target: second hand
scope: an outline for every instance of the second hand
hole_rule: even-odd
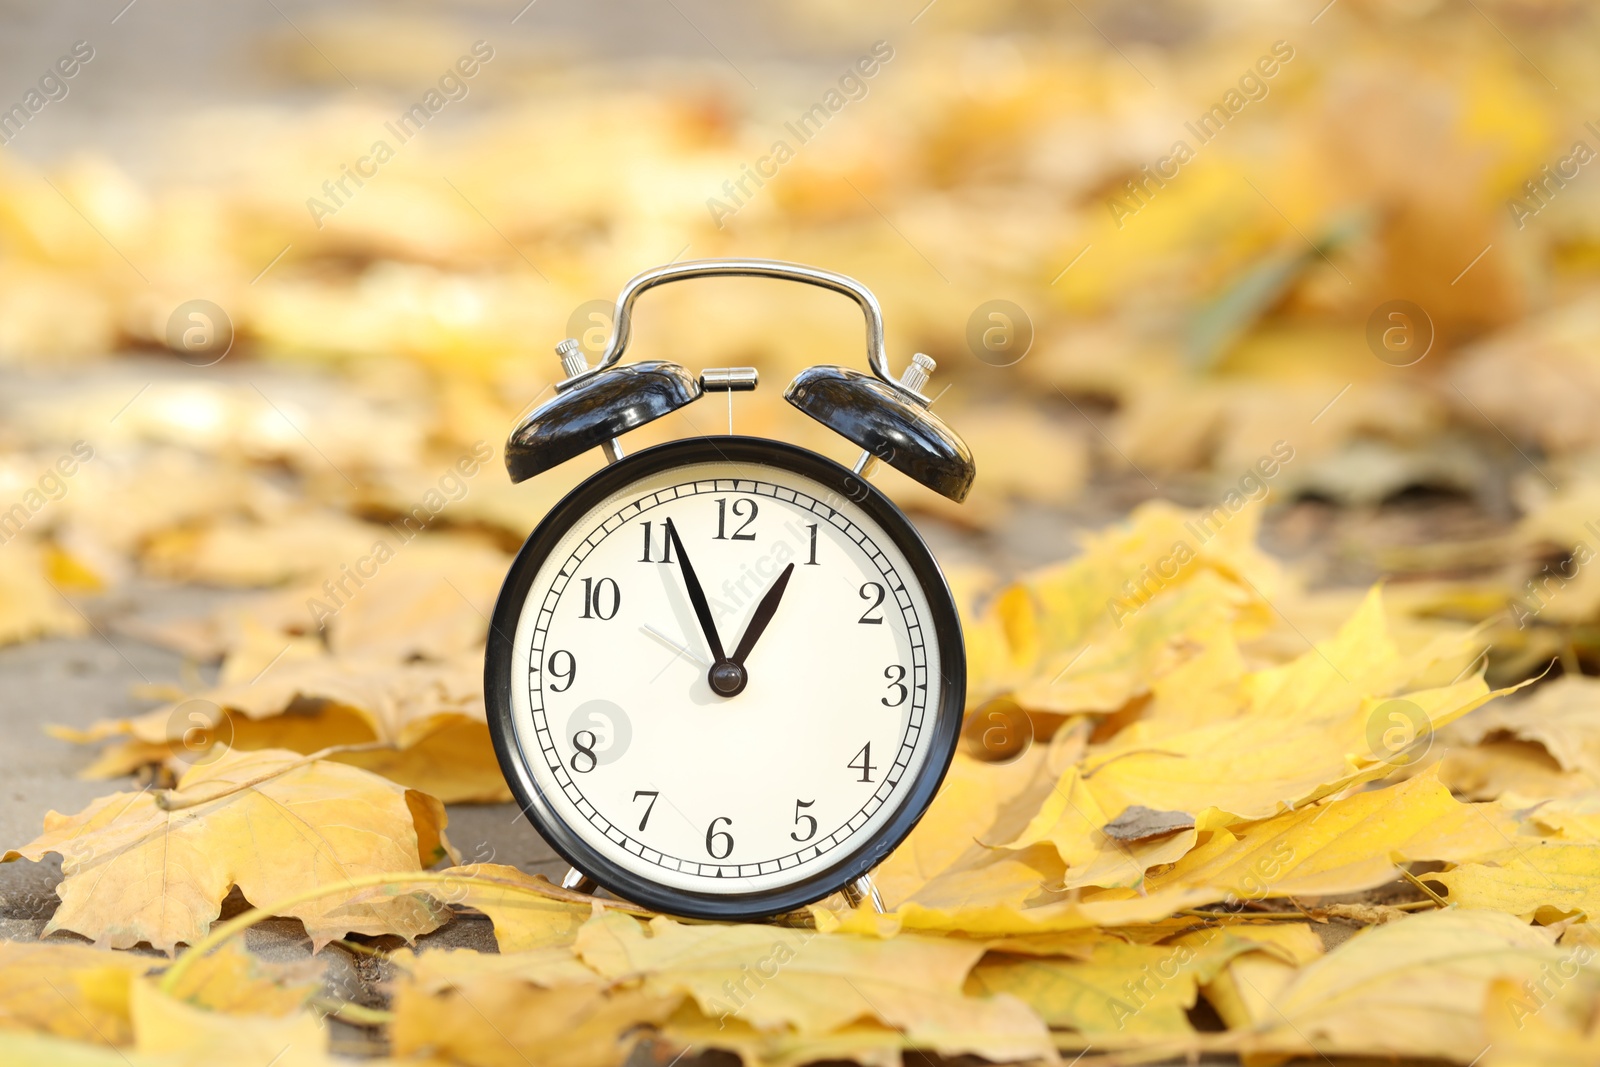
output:
[[[705,668],[709,668],[709,664],[700,657],[649,625],[641,625],[641,630],[659,641],[682,656],[687,658]]]

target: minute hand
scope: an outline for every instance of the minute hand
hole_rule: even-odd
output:
[[[665,523],[666,533],[677,553],[687,592],[710,651],[713,665],[721,663],[727,659],[718,635],[713,617],[707,600],[675,527],[669,518]]]
[[[784,591],[794,569],[794,564],[790,562],[757,606],[732,656],[733,661],[742,666],[760,636],[773,618]]]

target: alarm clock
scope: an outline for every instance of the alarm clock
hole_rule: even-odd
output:
[[[874,295],[852,277],[777,261],[726,259],[669,264],[631,278],[617,298],[610,336],[595,367],[572,338],[557,345],[565,375],[554,397],[520,420],[504,448],[510,478],[520,483],[596,447],[610,462],[551,508],[519,551],[500,592],[487,644],[485,688],[489,726],[501,768],[527,819],[572,869],[562,884],[685,917],[724,920],[769,919],[842,891],[850,903],[882,907],[868,872],[908,835],[936,795],[957,746],[965,698],[965,658],[959,612],[939,566],[910,520],[866,478],[880,460],[955,501],[964,500],[976,473],[970,450],[930,409],[922,391],[934,362],[919,353],[899,379],[888,372],[881,310]],[[666,282],[719,276],[769,277],[817,286],[852,298],[865,315],[868,372],[832,365],[810,367],[789,383],[785,399],[864,450],[853,469],[790,443],[747,436],[692,436],[625,455],[618,439],[628,431],[719,391],[746,391],[759,385],[754,368],[688,369],[659,359],[622,364],[637,296]]]

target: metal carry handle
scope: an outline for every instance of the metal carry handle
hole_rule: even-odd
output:
[[[901,385],[889,371],[886,358],[882,312],[876,297],[861,283],[848,276],[801,264],[772,260],[729,258],[690,261],[658,267],[637,275],[626,283],[616,301],[612,334],[597,366],[559,384],[562,390],[619,362],[631,337],[631,315],[634,302],[645,291],[668,282],[709,277],[766,277],[809,284],[848,296],[860,307],[865,317],[868,364],[876,377],[910,398],[924,402],[918,393]]]

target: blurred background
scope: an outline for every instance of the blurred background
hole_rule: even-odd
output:
[[[37,738],[36,723],[127,714],[214,680],[251,680],[284,657],[358,654],[471,666],[508,557],[553,501],[600,465],[597,453],[513,488],[498,458],[507,431],[560,377],[553,346],[568,335],[599,351],[617,290],[634,273],[675,260],[738,255],[802,261],[858,277],[882,299],[895,368],[919,350],[936,357],[936,410],[973,445],[980,475],[971,499],[957,507],[886,471],[878,482],[916,515],[973,611],[1007,578],[1074,553],[1077,532],[1114,522],[1147,498],[1250,514],[1268,551],[1292,562],[1296,589],[1350,589],[1350,597],[1274,601],[1301,636],[1325,637],[1370,580],[1389,575],[1389,604],[1410,619],[1486,622],[1492,681],[1600,667],[1600,578],[1585,566],[1600,531],[1600,91],[1593,7],[1563,0],[1233,0],[725,4],[701,0],[539,0],[367,3],[7,2],[0,21],[0,642],[24,642],[0,655],[4,713],[25,736],[18,781],[34,783],[7,836],[26,839],[43,800],[68,811],[84,757]],[[732,429],[783,438],[849,461],[856,449],[782,403],[788,378],[812,363],[864,364],[861,321],[847,300],[769,281],[728,280],[669,287],[640,301],[631,356],[761,368],[761,391],[696,404],[629,437],[627,446]],[[392,592],[368,594],[321,628],[309,600],[421,506],[426,534],[385,573]],[[465,479],[450,473],[481,441],[494,457]],[[152,757],[145,748],[99,768],[122,774]]]

